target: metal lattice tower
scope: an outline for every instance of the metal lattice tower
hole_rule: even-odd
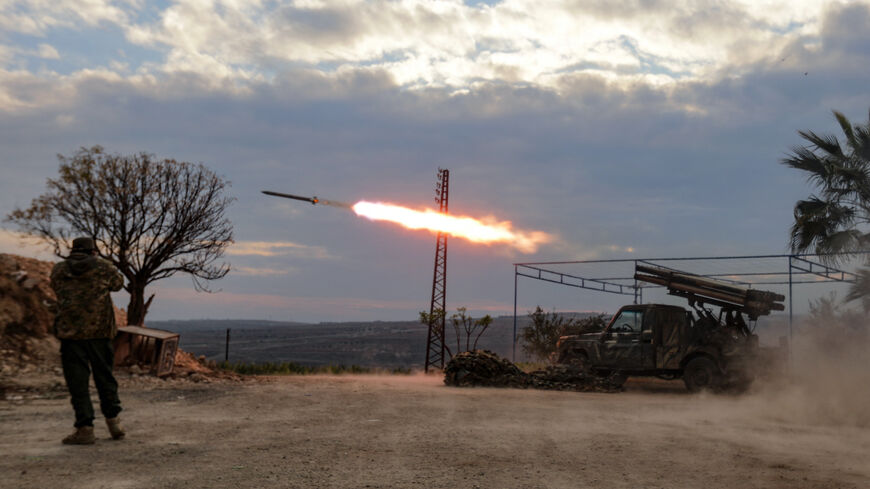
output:
[[[446,287],[447,239],[447,235],[440,231],[437,236],[434,266],[432,294],[431,300],[425,365],[424,370],[428,372],[430,366],[440,369],[444,368],[445,346]],[[449,170],[438,168],[438,182],[436,186],[436,202],[439,206],[439,211],[443,214],[448,214],[449,174]]]

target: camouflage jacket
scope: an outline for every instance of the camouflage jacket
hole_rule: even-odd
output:
[[[54,327],[56,337],[63,339],[80,339],[113,338],[117,332],[113,307],[110,292],[120,290],[123,285],[123,277],[109,261],[88,254],[72,253],[68,259],[56,264],[51,272],[51,285],[57,295],[57,307]]]

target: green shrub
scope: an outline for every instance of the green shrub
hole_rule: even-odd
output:
[[[606,324],[604,315],[591,316],[580,319],[562,316],[554,311],[549,313],[537,306],[534,311],[529,312],[530,324],[522,329],[517,338],[523,341],[521,347],[527,355],[539,361],[547,361],[550,354],[555,351],[557,342],[561,336],[581,334],[603,330]]]

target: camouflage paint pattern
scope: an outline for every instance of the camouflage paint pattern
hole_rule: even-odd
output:
[[[675,311],[668,309],[655,309],[654,313],[657,317],[657,328],[653,328],[655,332],[654,342],[656,346],[656,367],[662,369],[679,369],[689,342],[686,332],[689,322],[687,314],[684,310]]]
[[[721,326],[715,319],[703,317],[695,319],[690,312],[678,306],[651,304],[624,306],[613,318],[603,332],[560,337],[556,358],[572,359],[572,352],[583,352],[589,365],[594,368],[616,369],[633,372],[637,374],[680,371],[684,366],[685,360],[695,353],[702,353],[715,360],[720,368],[736,367],[743,357],[751,356],[758,337],[753,334],[743,340],[729,328]],[[623,323],[621,314],[626,311],[643,315],[641,331],[629,331],[619,328]]]
[[[123,276],[109,261],[83,253],[72,253],[69,258],[55,265],[51,274],[51,285],[57,296],[55,327],[55,335],[61,339],[85,339],[114,338],[117,330],[110,292],[120,290],[123,285]]]

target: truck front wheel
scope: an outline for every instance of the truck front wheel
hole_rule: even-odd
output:
[[[684,370],[683,377],[684,382],[687,388],[691,392],[697,392],[704,389],[714,389],[718,387],[720,383],[720,377],[717,366],[711,359],[704,357],[697,357],[689,361]]]

